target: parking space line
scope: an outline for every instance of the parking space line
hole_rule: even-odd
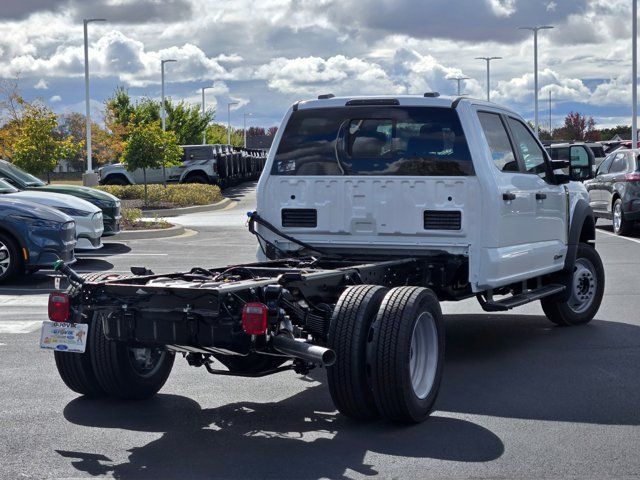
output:
[[[636,243],[640,244],[640,240],[639,239],[631,238],[614,234],[614,233],[599,229],[598,228],[597,232],[606,234],[607,235],[617,238],[627,240]]]
[[[21,334],[30,333],[36,331],[42,325],[42,321],[0,321],[0,333],[5,334]]]
[[[111,258],[109,257],[130,256],[168,256],[168,253],[134,253],[112,254],[107,253],[103,254],[87,254],[77,253],[76,256],[78,258],[101,258],[106,257]]]

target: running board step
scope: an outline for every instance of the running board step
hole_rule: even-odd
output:
[[[565,285],[553,284],[532,290],[503,299],[497,301],[493,301],[491,293],[486,300],[482,295],[478,294],[477,297],[483,309],[488,312],[506,311],[555,294],[560,293],[565,290]]]

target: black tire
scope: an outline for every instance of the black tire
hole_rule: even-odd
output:
[[[565,301],[559,301],[553,297],[541,299],[541,305],[547,318],[554,323],[561,326],[567,326],[585,324],[592,320],[600,307],[605,287],[605,277],[603,264],[597,251],[592,245],[585,243],[579,243],[577,251],[576,262],[571,280],[571,284],[567,286],[572,292],[570,298]],[[581,298],[588,294],[591,299],[590,304],[586,305],[581,304]],[[591,270],[590,274],[592,278],[582,269]],[[583,283],[578,284],[578,280]]]
[[[104,335],[102,319],[103,313],[96,313],[89,332],[92,344],[91,352],[92,366],[99,384],[106,393],[110,396],[126,400],[139,400],[151,397],[159,391],[167,380],[173,366],[175,355],[161,348],[149,349],[150,355],[154,356],[149,371],[142,372],[135,365],[133,349],[123,342],[112,341]]]
[[[91,355],[91,351],[93,347],[91,337],[87,338],[86,349],[84,353],[74,353],[54,351],[54,357],[58,373],[68,388],[80,394],[90,397],[102,397],[106,395],[105,390],[100,386],[93,369]],[[90,331],[93,327],[92,323],[90,320]]]
[[[72,390],[80,394],[90,397],[102,397],[106,395],[105,391],[101,386],[97,379],[93,368],[91,354],[93,347],[91,335],[88,335],[86,349],[84,353],[74,353],[54,351],[54,358],[58,372],[64,383]],[[93,273],[81,275],[85,280],[93,282],[104,280],[111,277],[125,277],[115,274]],[[89,325],[90,333],[94,328],[93,314],[89,313],[89,319],[85,320]],[[75,294],[76,287],[71,287],[66,291],[70,295]]]
[[[130,184],[126,178],[121,175],[110,175],[104,180],[103,184],[106,185],[110,185],[125,186]]]
[[[14,239],[4,233],[0,233],[0,284],[11,279],[17,274],[23,270],[23,264],[18,247]]]
[[[185,179],[184,183],[201,184],[208,184],[210,183],[208,179],[205,175],[201,174],[191,174]]]
[[[613,232],[617,235],[624,236],[630,233],[632,227],[632,223],[625,219],[625,216],[622,207],[622,200],[619,198],[615,200],[612,209],[612,222]],[[619,215],[620,217],[618,222],[616,213],[619,209]]]
[[[371,385],[377,408],[383,417],[391,421],[407,423],[415,423],[425,420],[432,410],[440,388],[444,359],[444,323],[438,299],[431,290],[420,287],[398,287],[390,290],[384,298],[372,326],[372,342],[369,343],[367,355],[371,372]],[[422,351],[425,355],[413,355],[414,332],[425,332],[426,337],[419,335],[421,341],[414,347],[418,352]],[[416,365],[412,368],[414,357]]]
[[[327,369],[327,373],[329,390],[335,406],[345,416],[359,420],[367,420],[379,417],[367,375],[366,348],[371,324],[388,289],[384,287],[371,285],[356,285],[344,290],[333,311],[328,334],[328,347],[334,350],[337,358],[335,363]]]

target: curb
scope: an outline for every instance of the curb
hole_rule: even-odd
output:
[[[150,218],[157,216],[162,218],[169,217],[173,217],[186,214],[213,211],[222,209],[228,206],[233,201],[229,198],[226,198],[214,204],[197,206],[168,209],[146,210],[142,210],[143,217]]]
[[[165,238],[177,236],[184,234],[186,230],[182,225],[176,225],[170,228],[160,229],[137,230],[127,231],[122,231],[112,238],[114,241],[123,240],[146,239]]]

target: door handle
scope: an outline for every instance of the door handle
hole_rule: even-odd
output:
[[[536,194],[536,200],[543,200],[547,198],[547,195],[545,193],[539,192],[537,193]]]
[[[516,194],[511,192],[505,192],[507,193],[503,193],[502,197],[504,201],[511,201],[516,199]]]

